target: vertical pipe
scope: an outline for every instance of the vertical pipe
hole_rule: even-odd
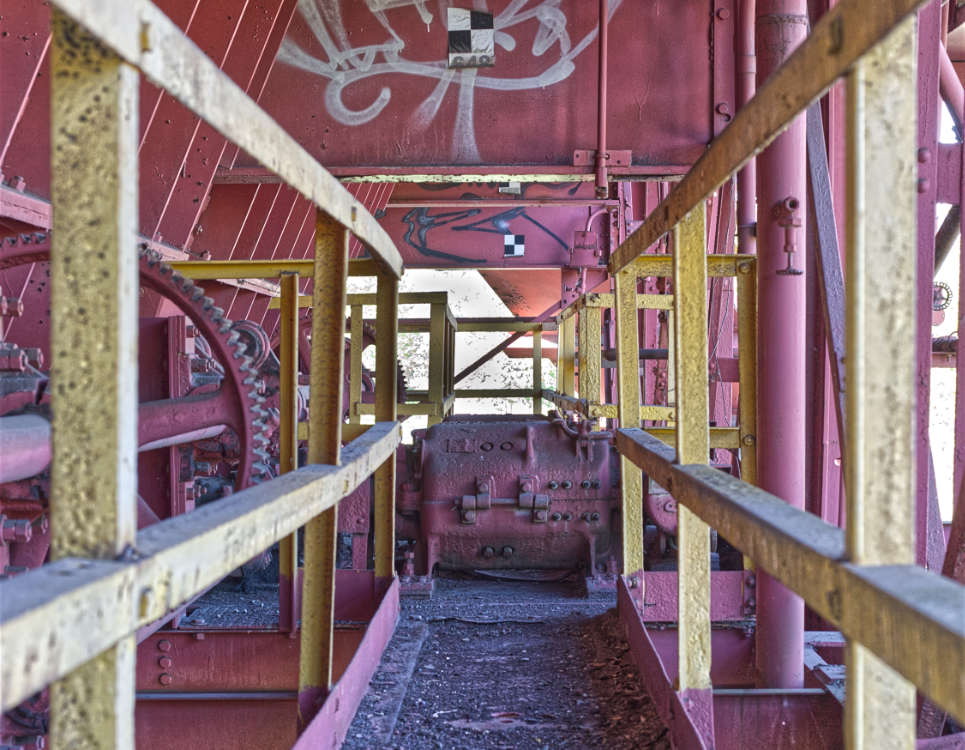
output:
[[[609,157],[607,150],[607,93],[608,73],[607,69],[608,53],[608,0],[599,0],[598,76],[597,138],[596,167],[596,194],[598,198],[606,198],[608,194],[607,164]]]
[[[854,66],[848,80],[847,314],[846,380],[848,387],[846,461],[847,518],[846,555],[855,566],[912,565],[915,560],[913,499],[915,495],[916,315],[916,235],[917,153],[916,17],[904,19]],[[846,655],[848,689],[845,707],[845,742],[851,750],[888,750],[915,746],[915,688],[858,642],[848,640]]]
[[[636,297],[637,283],[636,272],[632,263],[629,268],[618,273],[615,278],[615,314],[617,357],[618,418],[621,428],[640,427],[640,376],[638,332],[638,314]],[[644,582],[643,569],[644,561],[643,538],[643,480],[641,470],[627,458],[621,455],[622,539],[623,575],[638,577],[638,599],[642,607]]]
[[[397,405],[397,335],[398,313],[398,279],[386,273],[378,275],[377,290],[376,339],[376,394],[375,413],[377,422],[395,422]],[[373,526],[375,538],[375,576],[383,578],[392,578],[395,574],[394,560],[395,548],[395,502],[396,458],[394,453],[375,471],[375,488]]]
[[[280,277],[281,294],[279,315],[280,331],[280,473],[287,473],[297,468],[298,396],[298,359],[299,325],[298,292],[299,277],[297,273],[283,273]],[[297,531],[279,542],[279,585],[280,629],[292,632],[296,629],[298,565],[297,558]]]
[[[806,207],[805,150],[805,121],[802,114],[757,159],[759,352],[758,371],[758,485],[797,508],[805,508],[806,460],[805,403],[806,390],[806,290],[803,272],[795,275],[782,274],[788,265],[797,270],[805,267],[803,227]],[[770,576],[762,573],[758,578],[757,672],[760,686],[794,688],[803,686],[804,601]],[[757,41],[758,83],[762,83],[773,73],[805,38],[808,29],[807,0],[757,0]],[[787,198],[796,201],[796,226],[786,227],[778,223],[789,218],[780,214]],[[784,252],[786,244],[797,249],[792,255]]]
[[[736,85],[739,109],[752,99],[756,91],[755,18],[756,0],[740,0],[737,33],[737,59],[738,71]],[[757,177],[756,160],[751,158],[737,176],[738,253],[751,254],[756,252],[756,183]]]
[[[51,19],[51,188],[54,228],[51,257],[52,447],[51,558],[80,557],[113,559],[134,546],[137,524],[138,261],[137,254],[138,178],[138,73],[72,20],[54,9]],[[56,748],[133,748],[135,644],[131,634],[51,685],[50,743]],[[144,594],[120,588],[116,605],[118,618],[136,611],[134,596]]]
[[[308,463],[338,465],[340,461],[343,414],[344,352],[344,313],[346,301],[349,243],[350,233],[319,209],[316,216],[312,318]],[[304,571],[299,669],[298,718],[299,732],[307,727],[332,688],[337,520],[337,505],[307,522],[304,531]]]
[[[542,398],[541,394],[542,388],[542,327],[540,326],[533,331],[533,389],[534,393],[533,400],[533,412],[538,415],[542,413]]]
[[[676,324],[673,343],[677,386],[676,413],[676,454],[679,464],[705,464],[709,462],[709,417],[707,313],[707,276],[705,210],[702,202],[676,226],[674,232],[674,315]],[[710,669],[711,657],[710,584],[710,538],[708,525],[683,505],[678,505],[678,678],[680,690],[702,691],[699,711],[712,710]],[[698,722],[699,727],[713,727],[711,720]]]

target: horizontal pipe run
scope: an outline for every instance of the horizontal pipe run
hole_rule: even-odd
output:
[[[39,414],[22,414],[18,415],[0,417],[0,483],[17,481],[31,477],[41,473],[49,466],[51,458],[51,426],[49,420]]]

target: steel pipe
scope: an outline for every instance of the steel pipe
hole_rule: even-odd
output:
[[[806,458],[805,402],[806,392],[806,303],[804,226],[806,215],[806,119],[799,115],[779,137],[757,157],[759,326],[758,351],[758,485],[796,508],[805,508]],[[759,687],[799,688],[803,686],[804,602],[776,579],[762,573],[758,580],[757,670]],[[758,86],[779,68],[807,36],[809,26],[807,0],[758,0],[756,21],[757,35]]]
[[[0,483],[17,481],[37,475],[46,469],[50,463],[51,455],[51,428],[49,420],[38,414],[22,414],[20,415],[0,417]]]

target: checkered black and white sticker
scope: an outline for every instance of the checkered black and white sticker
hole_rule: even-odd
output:
[[[448,40],[449,68],[493,66],[494,62],[494,32],[493,15],[489,13],[458,8],[448,8]]]
[[[524,235],[518,234],[504,234],[504,257],[523,257],[525,249],[525,240]]]

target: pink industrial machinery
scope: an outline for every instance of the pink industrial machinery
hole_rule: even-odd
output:
[[[409,478],[400,485],[397,508],[400,515],[399,537],[410,537],[419,552],[418,572],[432,573],[435,567],[461,570],[514,568],[525,569],[569,569],[582,567],[590,576],[612,556],[619,536],[617,457],[610,443],[611,433],[575,428],[559,417],[460,416],[414,434],[414,443],[407,456]]]

